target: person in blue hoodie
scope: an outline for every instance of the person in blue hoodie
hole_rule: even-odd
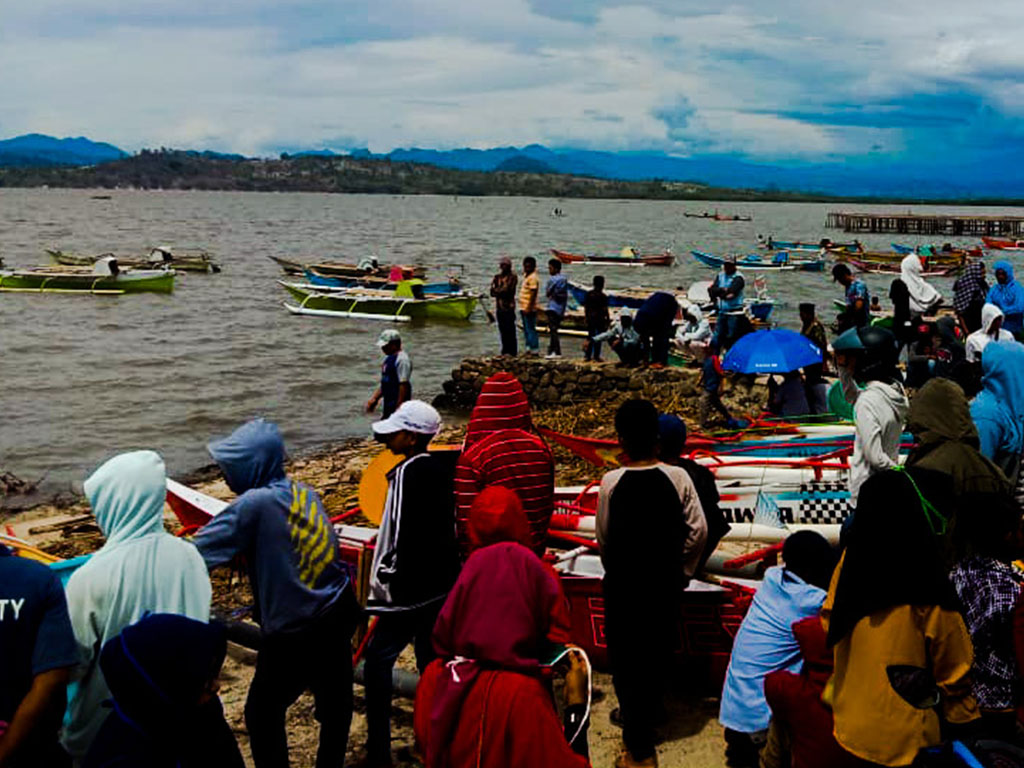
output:
[[[255,600],[254,617],[261,627],[261,643],[244,713],[256,768],[288,768],[288,752],[285,719],[286,710],[308,687],[315,697],[315,716],[321,725],[317,768],[343,765],[352,715],[352,670],[347,649],[360,612],[339,553],[335,533],[316,490],[285,475],[285,447],[277,426],[260,418],[244,424],[228,437],[209,443],[208,450],[221,469],[229,487],[239,497],[198,532],[193,541],[210,569],[229,563],[238,555],[244,555]]]
[[[993,341],[986,346],[981,357],[982,389],[970,404],[971,416],[978,431],[981,453],[996,464],[1012,482],[1016,483],[1019,472],[1021,455],[1024,448],[1024,346],[1014,341]]]
[[[1024,329],[1024,287],[1015,281],[1013,268],[1010,262],[1001,260],[994,263],[993,267],[996,281],[989,289],[986,301],[999,307],[1004,314],[1003,328],[1019,338]]]

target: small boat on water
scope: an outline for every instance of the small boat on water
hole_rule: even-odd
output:
[[[749,254],[737,259],[737,267],[744,270],[763,271],[823,271],[825,264],[825,258],[804,259],[800,258],[790,258],[789,252],[779,251],[774,254],[770,260],[759,254]],[[723,258],[701,251],[690,251],[696,260],[706,266],[713,269],[721,269],[725,262]]]
[[[831,249],[857,251],[861,250],[861,245],[858,240],[847,243],[836,243],[828,238],[823,238],[818,242],[814,243],[810,242],[777,240],[770,236],[766,239],[759,237],[759,247],[770,250],[819,252],[823,249]]]
[[[674,254],[668,248],[661,254],[640,255],[634,248],[626,247],[617,256],[606,256],[577,254],[556,249],[550,249],[552,255],[564,264],[589,264],[611,266],[671,266],[675,260]]]
[[[721,222],[743,221],[748,222],[753,220],[752,216],[720,214],[716,209],[714,213],[705,211],[699,214],[695,214],[684,211],[683,216],[687,218],[693,218],[706,219]]]
[[[431,319],[467,320],[477,306],[478,296],[471,294],[431,295],[423,292],[424,284],[419,279],[400,282],[394,290],[379,290],[358,288],[334,289],[305,284],[278,281],[300,305],[284,304],[292,314],[307,314],[332,317],[361,317],[386,320]]]
[[[394,290],[398,284],[386,278],[372,276],[368,277],[353,278],[335,277],[323,275],[316,268],[308,267],[305,272],[306,279],[310,284],[323,289],[336,289],[367,288],[379,290]],[[422,289],[424,294],[456,294],[464,292],[464,287],[459,279],[454,277],[445,282],[424,283]]]
[[[275,256],[268,257],[279,265],[285,274],[296,275],[304,275],[309,267],[314,269],[321,275],[330,277],[351,278],[380,277],[396,282],[400,280],[420,279],[425,276],[426,268],[421,266],[397,265],[380,265],[376,258],[367,258],[356,264],[342,262],[326,261],[314,263],[306,263]],[[397,268],[399,277],[395,278]]]
[[[982,236],[982,240],[985,248],[993,250],[1003,250],[1020,251],[1024,250],[1024,240],[1016,239],[997,238],[993,237]]]
[[[186,254],[175,253],[168,247],[158,247],[151,249],[149,256],[144,258],[118,257],[111,253],[88,256],[80,256],[59,250],[47,250],[48,255],[56,263],[63,266],[90,266],[102,258],[111,256],[117,259],[118,266],[125,269],[156,269],[164,267],[182,271],[204,273],[220,273],[221,267],[204,251]]]
[[[285,274],[292,275],[304,275],[308,266],[303,263],[281,257],[273,256],[268,257],[280,266]]]
[[[828,254],[837,261],[845,262],[856,261],[869,264],[894,264],[899,265],[908,254],[895,251],[884,252],[874,251],[864,251],[857,253],[829,249]],[[963,268],[974,255],[966,251],[960,250],[940,251],[929,254],[921,254],[926,258],[929,268],[948,267]]]
[[[173,292],[176,272],[172,270],[121,270],[114,257],[105,257],[96,262],[91,270],[68,267],[45,267],[16,270],[0,270],[0,292],[63,293],[110,295],[146,292],[169,293]]]
[[[867,262],[852,258],[848,258],[845,262],[861,272],[871,274],[899,274],[902,266],[897,262]],[[945,277],[954,276],[964,268],[960,266],[937,267],[929,265],[921,273],[923,277]]]

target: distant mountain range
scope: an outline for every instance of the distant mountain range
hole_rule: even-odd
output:
[[[41,134],[28,134],[0,141],[0,166],[39,167],[71,165],[76,166],[93,165],[126,157],[127,153],[108,143],[95,142],[83,137],[59,139]]]
[[[729,155],[678,157],[656,152],[608,152],[572,149],[553,149],[536,144],[520,147],[441,150],[414,148],[375,154],[366,149],[353,149],[343,154],[326,148],[289,153],[288,157],[338,157],[346,154],[354,158],[416,163],[463,171],[574,175],[610,180],[692,182],[719,188],[805,192],[831,196],[982,200],[1024,199],[1024,173],[1011,172],[1024,166],[1024,149],[1008,148],[1001,156],[940,166],[881,158],[812,163],[754,163]],[[80,138],[58,139],[36,133],[0,141],[0,166],[38,167],[95,165],[128,156],[116,146]],[[208,158],[242,160],[242,155],[189,151],[191,155]]]

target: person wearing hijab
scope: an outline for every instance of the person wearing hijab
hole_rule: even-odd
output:
[[[834,713],[836,741],[847,751],[864,760],[887,766],[911,765],[920,749],[942,743],[942,724],[962,725],[979,718],[976,700],[972,694],[969,674],[973,659],[971,641],[959,609],[959,601],[941,557],[937,533],[942,530],[942,522],[927,499],[919,493],[917,483],[903,471],[889,470],[869,477],[860,490],[855,517],[847,538],[847,548],[833,578],[821,612],[829,645],[833,648],[835,671],[821,699]]]
[[[778,670],[767,674],[764,683],[764,695],[771,709],[772,719],[767,743],[761,757],[761,768],[862,768],[864,763],[840,747],[833,734],[834,722],[831,710],[821,702],[821,696],[833,671],[833,657],[819,616],[815,615],[794,622],[792,632],[799,648],[802,665],[798,671]],[[785,749],[774,750],[773,732]]]
[[[73,677],[79,684],[69,700],[62,743],[73,758],[80,761],[88,751],[108,712],[101,705],[111,695],[99,662],[100,649],[126,627],[149,613],[173,613],[206,622],[210,615],[211,587],[207,567],[193,545],[166,532],[163,525],[166,479],[164,462],[157,453],[147,450],[121,454],[107,461],[86,480],[83,488],[106,540],[104,545],[70,577],[66,590],[69,611],[81,662]]]
[[[554,460],[549,449],[533,429],[528,401],[518,380],[509,372],[500,372],[493,375],[484,383],[469,421],[461,455],[456,465],[454,485],[455,493],[456,523],[462,553],[468,552],[467,524],[470,509],[476,495],[488,485],[503,485],[514,490],[520,498],[530,524],[531,546],[538,555],[542,555],[547,541],[548,527],[553,510],[554,478]]]
[[[793,623],[806,617],[818,615],[836,562],[835,554],[826,539],[816,532],[805,530],[791,534],[785,541],[782,554],[785,565],[768,569],[735,638],[721,698],[719,721],[725,729],[727,762],[734,766],[757,766],[757,751],[764,743],[771,715],[764,693],[764,677],[776,670],[797,670],[800,665],[799,647],[792,630]]]
[[[982,307],[986,303],[989,287],[984,276],[986,270],[982,261],[974,261],[967,265],[963,275],[957,278],[953,286],[954,294],[954,307],[959,321],[966,334],[973,333],[982,327]]]
[[[105,644],[100,654],[100,665],[111,692],[112,706],[81,768],[245,768],[235,737],[225,720],[217,691],[217,679],[226,654],[227,644],[223,628],[173,614],[152,614],[127,627]]]
[[[337,649],[351,638],[360,613],[338,550],[338,539],[315,489],[286,477],[285,446],[277,425],[258,418],[240,426],[229,436],[210,442],[207,448],[237,498],[198,532],[193,542],[210,570],[227,564],[240,554],[244,557],[255,599],[254,618],[260,626],[260,643],[255,672],[245,706],[245,718],[256,768],[287,766],[288,746],[285,719],[287,709],[307,689],[311,690],[316,704],[315,716],[321,727],[317,766],[343,763],[352,713],[352,666],[336,659]]]
[[[541,677],[541,662],[550,656],[552,645],[568,641],[569,613],[557,576],[529,548],[529,526],[517,495],[506,487],[490,486],[476,495],[467,524],[473,550],[439,615],[432,638],[438,658],[425,669],[417,689],[414,716],[417,745],[427,768],[584,768],[589,765],[586,757],[585,672],[575,666],[565,680],[568,705],[565,724],[560,723],[550,694]]]
[[[987,297],[987,302],[994,304],[1002,310],[1005,316],[1002,327],[1016,337],[1024,330],[1024,287],[1015,281],[1013,268],[1009,261],[996,261],[993,266],[997,282],[990,287]]]
[[[1002,327],[1005,317],[1003,312],[996,304],[985,303],[980,312],[980,321],[977,329],[968,336],[966,346],[966,360],[971,363],[980,363],[984,348],[992,341],[1014,341],[1014,335]]]
[[[956,564],[950,575],[963,606],[963,615],[974,645],[974,664],[972,670],[973,691],[981,711],[986,737],[1011,741],[1016,737],[1016,707],[1024,702],[1024,686],[1015,656],[1013,617],[1024,587],[1024,577],[1013,565],[1014,560],[1024,555],[1024,534],[1020,507],[1008,496],[995,503],[989,503],[984,514],[972,520],[965,533],[970,552]]]
[[[1017,342],[992,342],[986,346],[981,360],[982,378],[982,389],[970,404],[971,414],[978,431],[981,453],[997,465],[1012,483],[1016,483],[1019,471],[1021,454],[1024,449],[1024,346]]]
[[[911,253],[906,256],[901,263],[901,278],[909,293],[910,308],[912,312],[923,314],[931,314],[942,302],[942,296],[936,289],[925,281],[922,275],[923,270],[921,257],[917,254]]]

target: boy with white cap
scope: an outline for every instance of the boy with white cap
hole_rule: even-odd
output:
[[[432,633],[435,620],[458,574],[459,564],[456,540],[452,474],[444,462],[427,452],[428,445],[442,425],[437,410],[421,400],[406,401],[389,417],[373,424],[375,437],[405,459],[388,474],[388,490],[371,571],[368,611],[379,616],[365,653],[365,673],[368,765],[391,765],[390,730],[392,671],[397,658],[412,640],[420,673],[433,660]]]
[[[380,385],[366,405],[366,411],[371,414],[376,408],[379,401],[383,400],[383,416],[386,420],[401,404],[411,399],[411,380],[412,364],[407,352],[402,349],[402,339],[397,329],[385,329],[379,335],[377,345],[385,356],[382,364]]]

